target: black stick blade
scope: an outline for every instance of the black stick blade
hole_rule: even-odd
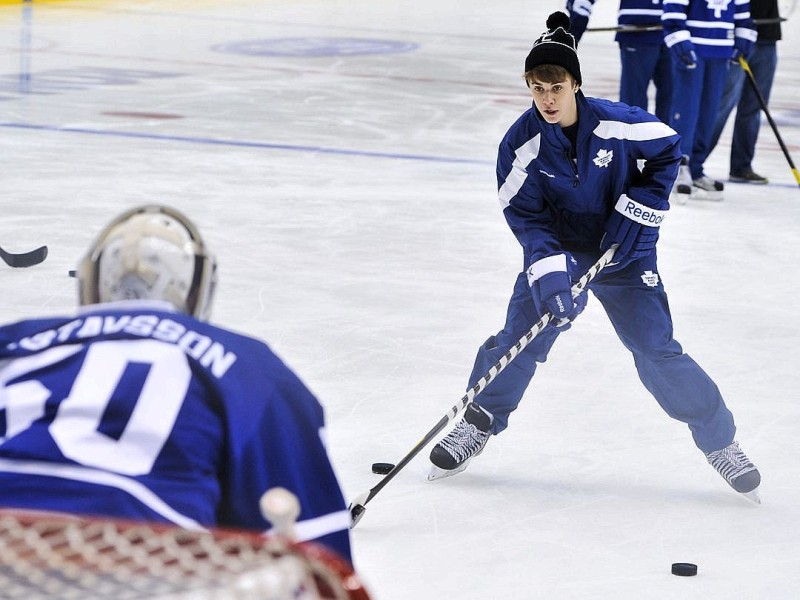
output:
[[[15,268],[24,268],[36,265],[42,263],[46,258],[48,254],[48,250],[47,246],[42,246],[29,252],[23,253],[9,253],[0,247],[0,258],[8,265]]]
[[[363,516],[366,510],[365,506],[361,504],[355,504],[350,507],[351,518],[351,522],[350,529],[354,528]]]

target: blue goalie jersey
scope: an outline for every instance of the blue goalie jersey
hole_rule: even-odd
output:
[[[270,488],[281,486],[296,494],[302,507],[296,527],[297,538],[321,542],[351,561],[349,534],[350,516],[323,442],[324,417],[322,408],[310,391],[263,342],[216,327],[172,310],[168,304],[136,301],[84,307],[76,316],[27,320],[0,328],[0,506],[172,523],[190,529],[221,527],[266,531],[270,527],[258,509],[261,496]]]

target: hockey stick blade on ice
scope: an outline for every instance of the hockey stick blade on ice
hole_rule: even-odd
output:
[[[16,268],[24,268],[36,265],[42,263],[46,258],[48,254],[48,250],[47,246],[42,246],[31,251],[23,253],[11,253],[0,247],[0,257],[8,266]]]
[[[554,317],[548,312],[480,379],[437,423],[376,485],[353,500],[349,506],[351,517],[351,529],[355,527],[365,513],[366,505],[428,444],[490,383],[550,322]],[[588,271],[572,286],[572,296],[576,297],[583,292],[591,280],[606,266],[612,261],[617,245],[608,249]]]

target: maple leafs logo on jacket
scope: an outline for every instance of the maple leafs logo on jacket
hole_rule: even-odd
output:
[[[593,160],[594,164],[601,168],[606,167],[610,164],[613,158],[613,151],[603,149],[599,149],[597,155]]]

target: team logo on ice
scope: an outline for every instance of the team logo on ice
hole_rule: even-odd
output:
[[[609,165],[613,158],[613,151],[606,150],[604,149],[600,149],[597,154],[593,161],[596,166],[603,168]]]
[[[646,270],[641,277],[643,283],[649,287],[656,287],[659,282],[659,278],[658,274],[653,272],[650,270]]]

